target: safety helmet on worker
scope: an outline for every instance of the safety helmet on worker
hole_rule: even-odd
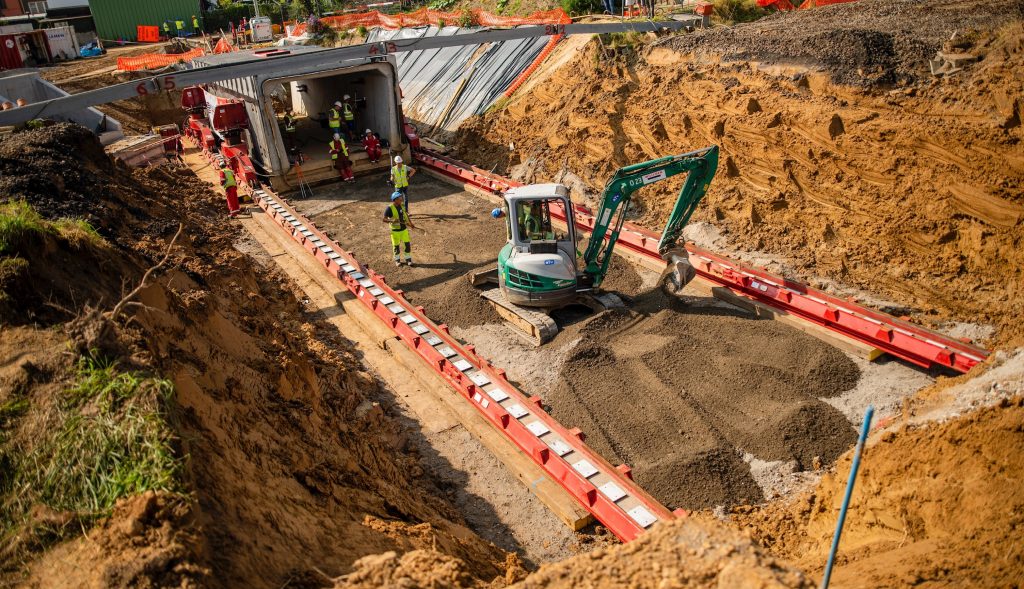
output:
[[[351,98],[350,95],[346,94],[343,97],[344,100],[349,100]]]
[[[342,102],[340,101],[336,101],[334,104],[334,106],[340,107],[342,106]]]
[[[227,167],[227,163],[225,160],[221,160],[218,165],[222,168],[226,168]]]
[[[393,201],[397,199],[402,198],[404,195],[399,191],[395,191],[391,194],[390,199]]]
[[[401,156],[396,156],[394,161],[395,161],[396,164],[400,164],[403,163],[403,160]]]
[[[366,129],[365,132],[366,135],[371,135],[372,133],[371,129]]]
[[[500,208],[494,208],[491,212],[492,219],[493,218],[498,219],[503,217],[504,215],[504,211]]]
[[[333,136],[334,141],[335,140],[339,140],[341,139],[341,135],[339,133],[335,133]]]

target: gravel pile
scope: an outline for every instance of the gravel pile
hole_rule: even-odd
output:
[[[921,78],[929,76],[928,61],[954,34],[965,35],[976,29],[987,28],[1024,16],[1024,3],[1006,0],[967,6],[922,0],[861,0],[848,3],[795,12],[778,12],[756,22],[725,28],[714,28],[667,40],[664,45],[689,53],[719,54],[726,60],[753,60],[773,63],[784,62],[822,67],[831,74],[836,82],[864,86],[911,84]]]

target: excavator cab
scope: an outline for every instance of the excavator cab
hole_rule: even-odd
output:
[[[515,188],[505,193],[505,200],[508,241],[499,254],[498,263],[499,284],[508,300],[516,304],[531,306],[559,306],[575,298],[577,277],[575,227],[557,228],[552,221],[552,209],[572,210],[566,187],[558,184],[543,184]]]

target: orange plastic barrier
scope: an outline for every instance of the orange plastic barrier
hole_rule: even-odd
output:
[[[160,42],[160,28],[157,26],[147,26],[139,25],[137,28],[137,40],[140,42]]]
[[[422,8],[413,12],[388,15],[376,11],[347,15],[324,17],[321,21],[332,28],[345,29],[355,28],[359,26],[393,29],[431,25],[439,26],[442,22],[446,25],[458,25],[466,16],[465,12],[444,12]],[[536,12],[524,17],[501,16],[479,9],[473,9],[469,14],[474,25],[497,27],[507,27],[523,25],[558,24],[568,24],[572,21],[562,9]],[[293,34],[298,35],[305,30],[304,25],[300,25]]]
[[[231,52],[236,50],[231,44],[226,38],[227,37],[222,37],[218,42],[212,51],[216,54],[226,53]]]
[[[147,69],[157,69],[171,65],[180,61],[190,61],[198,57],[205,55],[205,51],[201,48],[197,48],[188,52],[177,54],[150,54],[133,57],[119,57],[117,61],[117,69],[124,71],[131,71]]]

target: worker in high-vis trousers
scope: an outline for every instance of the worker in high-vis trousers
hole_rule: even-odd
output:
[[[228,167],[226,161],[220,162],[220,185],[224,188],[230,217],[236,217],[240,211],[237,190],[237,181],[234,172]]]
[[[390,197],[391,203],[384,211],[383,221],[389,224],[391,241],[395,265],[402,265],[400,255],[404,244],[405,264],[412,266],[411,247],[409,228],[415,228],[402,202],[403,198],[402,193],[396,190]]]
[[[352,103],[350,94],[343,95],[342,112],[347,131],[346,134],[349,140],[356,140],[357,138],[354,114],[354,107]]]
[[[401,156],[394,157],[394,164],[391,169],[390,180],[396,191],[402,194],[404,207],[407,212],[409,211],[408,188],[410,179],[415,173],[415,169],[404,164]]]
[[[352,163],[348,156],[349,155],[346,143],[340,134],[336,133],[329,145],[330,155],[334,166],[338,171],[343,181],[349,182],[355,180],[353,172],[351,168]]]
[[[336,134],[341,133],[342,108],[342,104],[340,101],[336,101],[328,114],[328,123],[331,133]]]

